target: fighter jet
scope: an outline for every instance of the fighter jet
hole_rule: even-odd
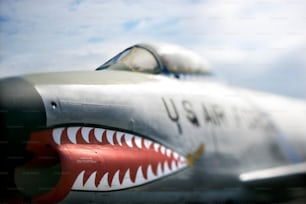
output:
[[[6,78],[0,80],[1,148],[1,202],[51,203],[136,203],[245,202],[284,202],[294,199],[305,199],[306,189],[306,102],[231,86],[217,80],[211,67],[203,58],[191,51],[179,46],[162,43],[145,43],[134,45],[126,49],[93,71],[80,71],[45,73]]]

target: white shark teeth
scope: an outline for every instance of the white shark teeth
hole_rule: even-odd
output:
[[[170,149],[166,149],[166,153],[167,157],[170,157],[172,152]]]
[[[83,180],[85,172],[85,170],[83,170],[78,176],[75,181],[72,187],[72,189],[78,190],[82,190],[83,188]]]
[[[94,130],[94,135],[97,141],[101,143],[102,143],[102,135],[104,131],[104,129],[96,128]]]
[[[81,143],[90,144],[90,136],[93,132],[94,139],[96,140],[95,145],[98,141],[98,143],[104,144],[117,145],[121,146],[126,145],[131,148],[148,149],[153,148],[155,152],[162,154],[169,158],[171,157],[177,160],[181,159],[179,155],[175,152],[158,143],[156,143],[147,139],[142,138],[138,136],[127,133],[99,128],[83,127],[70,127],[66,128],[57,128],[53,129],[52,134],[53,141],[58,145],[62,145],[62,140],[65,144],[68,140],[71,144],[76,144],[81,141],[77,139],[80,135],[83,139]],[[65,137],[65,135],[68,137],[63,140],[62,137]]]
[[[148,164],[147,173],[148,180],[153,180],[158,176],[154,175],[152,168],[152,167],[153,166],[149,165]]]
[[[119,172],[121,171],[117,170],[114,175],[111,183],[111,188],[117,188],[121,185],[119,181]]]
[[[187,166],[185,158],[177,153],[169,149],[164,146],[147,139],[127,133],[99,128],[87,127],[69,127],[67,128],[55,128],[52,132],[52,138],[55,144],[60,145],[68,143],[75,144],[89,144],[91,143],[96,144],[118,146],[116,147],[123,146],[127,148],[141,149],[145,151],[151,151],[151,153],[156,153],[157,157],[162,159],[149,164],[138,164],[139,166],[133,166],[122,169],[120,166],[112,172],[109,171],[105,172],[105,167],[103,167],[103,175],[99,174],[101,173],[98,168],[91,172],[87,172],[85,165],[83,170],[78,174],[73,184],[72,189],[77,190],[100,191],[107,191],[118,190],[136,186],[152,181],[175,172]],[[99,181],[97,176],[99,176]]]
[[[84,186],[85,189],[90,190],[94,190],[96,189],[95,182],[96,174],[97,172],[96,171],[92,173],[86,182]]]
[[[158,152],[160,145],[161,144],[155,143],[154,144],[154,149],[157,153]]]
[[[132,140],[133,136],[130,134],[125,134],[125,140],[127,145],[132,148],[133,147]]]
[[[164,163],[164,167],[163,165],[164,169],[164,174],[167,175],[171,173],[171,171],[168,165],[168,163],[166,160]]]
[[[54,142],[58,145],[62,145],[62,137],[67,134],[68,140],[72,144],[78,144],[77,136],[81,136],[83,140],[81,143],[85,143],[89,144],[91,143],[90,139],[91,131],[93,131],[94,139],[95,137],[96,142],[106,144],[123,146],[122,140],[126,142],[125,143],[128,147],[133,148],[143,149],[144,148],[149,149],[153,146],[154,150],[168,156],[169,157],[172,151],[159,144],[144,138],[134,135],[127,133],[99,128],[87,127],[70,127],[66,128],[54,128],[52,131],[52,137]],[[63,141],[67,142],[67,138]],[[107,137],[104,137],[104,133],[105,135]]]
[[[166,150],[164,146],[161,146],[160,148],[160,152],[164,155],[165,154],[165,150]]]
[[[152,143],[152,141],[145,139],[144,142],[145,147],[148,149],[149,149]]]
[[[71,142],[71,143],[75,144],[77,143],[76,140],[76,135],[79,129],[79,127],[71,127],[67,128],[67,133],[68,137]]]
[[[81,171],[77,177],[72,187],[73,190],[99,191],[107,191],[118,190],[136,186],[144,184],[175,172],[186,166],[186,164],[178,162],[178,165],[176,165],[176,161],[173,160],[171,163],[171,169],[167,161],[165,161],[162,163],[158,163],[156,167],[158,172],[154,173],[152,168],[153,168],[151,164],[147,166],[146,171],[147,178],[144,178],[143,171],[143,167],[139,166],[136,171],[135,182],[132,181],[130,175],[130,169],[127,169],[125,173],[121,183],[120,182],[120,170],[117,170],[113,175],[111,183],[109,183],[109,179],[110,173],[108,172],[105,173],[99,182],[97,186],[96,186],[95,182],[98,170],[93,172],[89,177],[84,185],[85,170]]]
[[[183,157],[181,155],[178,163],[178,168],[182,168],[186,166],[187,164],[186,163],[186,159]]]
[[[129,186],[133,185],[132,184],[130,176],[130,169],[128,169],[125,174],[124,178],[123,178],[121,186],[122,185]]]
[[[113,145],[114,145],[113,136],[115,132],[111,130],[107,130],[106,133],[106,137],[109,143]]]
[[[178,159],[179,155],[175,152],[173,152],[173,155],[174,159]]]
[[[157,176],[159,177],[163,175],[163,173],[161,167],[161,163],[158,163],[157,170]]]
[[[59,145],[61,144],[61,136],[64,129],[65,128],[55,128],[57,129],[53,129],[52,136],[55,143]]]
[[[99,184],[96,190],[99,191],[99,190],[104,191],[106,191],[111,190],[111,186],[110,188],[108,182],[108,177],[109,173],[107,171],[107,173],[103,175],[102,179],[101,179]]]
[[[182,156],[180,156],[180,161],[183,162],[187,160]]]
[[[139,166],[136,174],[135,183],[136,184],[140,183],[144,183],[145,179],[142,173],[142,168],[143,167]]]
[[[176,166],[175,163],[175,162],[174,159],[171,163],[171,169],[172,171],[178,168]]]
[[[81,133],[82,135],[82,137],[84,140],[85,141],[88,143],[89,143],[89,134],[92,129],[93,128],[86,127],[82,127]]]
[[[140,137],[136,137],[134,136],[135,143],[138,148],[141,149],[142,147],[142,143],[141,145],[142,142]]]
[[[116,139],[119,145],[122,146],[121,139],[123,135],[123,133],[119,132],[117,132],[116,137]]]

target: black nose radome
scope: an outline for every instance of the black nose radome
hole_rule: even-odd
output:
[[[0,171],[1,186],[0,191],[10,193],[14,192],[14,168],[23,163],[32,156],[26,150],[26,146],[31,132],[36,129],[41,128],[46,124],[46,117],[44,105],[40,95],[32,85],[22,78],[14,77],[16,78],[9,78],[0,80],[0,145],[1,173]]]

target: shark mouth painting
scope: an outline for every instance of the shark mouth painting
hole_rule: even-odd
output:
[[[33,202],[43,203],[48,202],[54,203],[64,198],[71,190],[90,191],[109,191],[129,188],[141,185],[155,180],[176,172],[187,166],[186,158],[160,144],[138,136],[123,132],[99,128],[87,127],[62,127],[32,133],[30,140],[27,145],[27,150],[34,154],[33,158],[22,167],[17,169],[15,173],[15,178],[17,186],[24,189],[30,189],[37,188],[41,190],[35,191],[28,190],[24,192],[32,197]],[[34,177],[32,186],[24,186],[25,178],[31,179],[33,174],[37,175]]]

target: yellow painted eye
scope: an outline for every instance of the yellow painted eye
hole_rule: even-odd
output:
[[[199,159],[203,153],[205,149],[205,145],[204,144],[200,144],[199,146],[193,154],[192,153],[188,153],[186,157],[187,161],[187,163],[189,166],[193,165],[194,161],[195,160]]]
[[[204,144],[200,144],[200,145],[197,149],[194,154],[194,159],[199,159],[203,153],[205,149],[205,145]]]

